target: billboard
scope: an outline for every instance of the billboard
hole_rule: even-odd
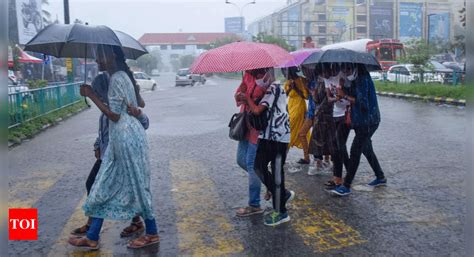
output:
[[[327,19],[335,22],[330,26],[328,33],[336,37],[335,43],[338,42],[347,41],[351,40],[351,33],[355,33],[354,28],[354,0],[327,0],[328,10],[328,15]]]
[[[399,38],[403,41],[414,38],[422,38],[422,3],[400,3],[400,7],[399,20],[400,20],[399,29],[400,33]]]
[[[370,35],[369,37],[373,39],[390,38],[394,38],[393,23],[394,18],[393,11],[393,4],[389,3],[377,3],[370,7],[370,22],[369,27]]]
[[[42,9],[42,0],[16,0],[16,10],[18,33],[18,39],[20,44],[25,44],[29,41],[43,28]]]
[[[445,12],[447,13],[442,13],[432,14],[428,15],[429,32],[428,33],[429,38],[430,42],[440,41],[443,42],[447,42],[449,41],[450,27],[450,17],[449,13]]]
[[[226,17],[225,20],[225,32],[230,33],[242,34],[245,30],[245,22],[244,17]]]

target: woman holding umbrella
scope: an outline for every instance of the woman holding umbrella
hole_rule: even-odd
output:
[[[98,249],[99,234],[104,219],[123,220],[129,220],[138,214],[144,218],[147,234],[129,242],[128,248],[140,248],[150,245],[159,243],[158,229],[153,212],[150,187],[150,168],[148,154],[148,146],[145,131],[139,121],[127,112],[128,105],[137,106],[140,98],[138,87],[129,68],[126,64],[124,54],[121,48],[117,46],[100,46],[97,58],[103,58],[108,72],[111,76],[108,95],[109,101],[109,106],[105,105],[94,92],[90,86],[86,85],[81,87],[81,95],[89,97],[106,116],[112,121],[109,128],[109,145],[105,153],[101,167],[87,199],[83,207],[87,216],[92,217],[92,223],[85,237],[70,237],[69,244],[79,247],[90,249]]]

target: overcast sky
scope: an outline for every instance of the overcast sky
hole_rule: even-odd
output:
[[[74,0],[69,0],[71,23],[77,18],[92,25],[107,25],[114,29],[121,30],[137,38],[148,32],[199,32],[224,32],[224,17],[239,16],[239,8],[230,4],[225,4],[225,0],[201,0],[195,1],[183,0]],[[247,24],[270,13],[275,10],[285,6],[287,0],[256,0],[256,4],[252,4],[245,7],[243,11]],[[59,22],[64,22],[63,4],[63,0],[49,0],[50,4],[46,9],[51,12],[53,16],[54,21],[57,15]],[[232,2],[240,6],[252,1],[245,1],[237,0]]]

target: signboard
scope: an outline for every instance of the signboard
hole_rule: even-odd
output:
[[[377,3],[370,7],[370,22],[369,26],[370,34],[370,38],[374,39],[389,38],[394,38],[393,27],[393,3]]]
[[[20,44],[24,45],[29,41],[43,28],[42,9],[42,0],[16,0],[16,10],[18,33],[18,39]]]
[[[242,34],[245,30],[245,22],[244,17],[226,17],[225,20],[225,32],[230,33]]]
[[[450,31],[449,32],[450,24],[450,18],[449,13],[438,13],[436,14],[432,14],[428,15],[429,23],[428,21],[429,26],[429,30],[428,34],[430,43],[431,42],[436,42],[434,41],[443,42],[447,42],[449,41],[449,37]]]
[[[408,40],[414,38],[422,38],[422,3],[400,3],[400,13],[399,17],[400,21],[399,28],[400,33],[399,38],[403,41]]]
[[[353,31],[354,17],[354,0],[327,0],[328,10],[328,20],[337,21],[330,26],[328,33],[336,36],[336,42],[348,41],[351,40],[351,28]]]

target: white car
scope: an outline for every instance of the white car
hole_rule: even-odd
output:
[[[370,71],[370,75],[373,81],[382,81],[384,77],[383,73],[381,72],[376,71],[372,71],[371,73]]]
[[[21,95],[25,96],[25,94],[28,94],[29,89],[28,87],[24,85],[20,85],[15,81],[11,78],[9,76],[8,81],[8,94],[23,93],[25,93]]]
[[[155,90],[157,86],[156,81],[149,76],[145,73],[141,72],[134,72],[134,77],[137,83],[140,87],[141,89],[145,89],[154,91]]]
[[[390,67],[387,73],[387,80],[393,82],[408,84],[409,83],[414,83],[421,82],[420,73],[416,70],[419,69],[412,64],[402,64],[398,65],[394,65]],[[443,83],[443,77],[439,74],[424,70],[423,75],[423,82],[426,83]]]

